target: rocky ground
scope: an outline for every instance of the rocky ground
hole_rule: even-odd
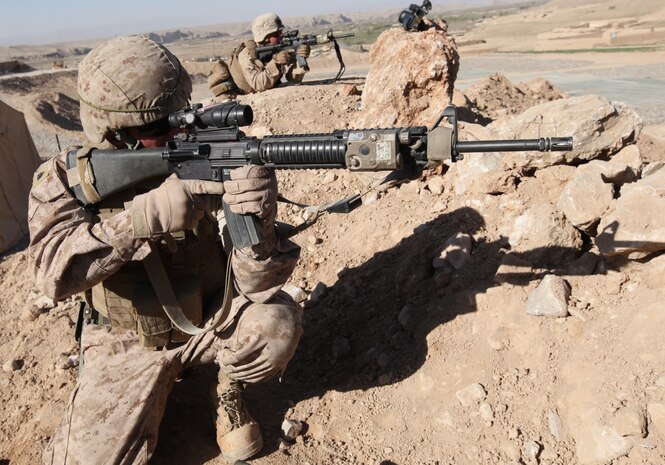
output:
[[[663,299],[665,292],[665,225],[663,221],[665,173],[665,141],[642,134],[639,116],[629,108],[596,96],[567,97],[543,81],[518,84],[496,75],[455,96],[468,110],[461,137],[482,139],[573,135],[574,151],[548,154],[471,154],[463,161],[424,172],[421,178],[389,187],[377,187],[383,173],[355,174],[343,170],[278,172],[282,194],[297,202],[319,204],[362,193],[363,205],[348,215],[327,215],[295,238],[304,250],[289,287],[305,306],[305,336],[284,378],[249,389],[246,395],[266,437],[266,449],[252,463],[269,465],[286,464],[611,464],[616,465],[665,463],[665,352]],[[35,291],[25,251],[20,247],[0,260],[0,362],[0,463],[34,465],[61,415],[76,378],[77,349],[72,336],[77,306],[73,300],[53,304]],[[253,135],[323,132],[367,122],[368,100],[382,89],[368,88],[371,80],[389,87],[411,77],[409,66],[395,67],[388,82],[380,76],[283,88],[241,99],[255,108],[255,122],[247,131]],[[174,388],[153,464],[223,464],[215,439],[206,387],[215,376],[212,368],[192,370]],[[47,134],[56,125],[78,138],[76,112],[69,110],[73,77],[64,72],[43,79],[38,98],[54,110],[26,112],[33,134]],[[454,85],[450,56],[441,56],[442,63],[420,78],[415,95],[423,96],[431,86]],[[26,102],[36,96],[22,84],[12,89],[0,80],[1,93]],[[295,225],[304,220],[302,209],[283,205],[279,218]],[[279,436],[284,419],[304,425],[291,443]],[[383,111],[407,117],[422,106],[420,99]],[[196,84],[195,96],[206,96],[204,84]]]

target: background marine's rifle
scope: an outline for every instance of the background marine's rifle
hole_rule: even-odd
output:
[[[170,126],[188,129],[162,148],[146,148],[138,150],[91,150],[86,153],[72,151],[67,154],[68,175],[77,179],[68,179],[76,197],[84,206],[89,207],[102,200],[151,178],[164,177],[174,173],[180,178],[222,181],[228,179],[230,170],[246,164],[256,164],[279,169],[320,168],[346,168],[352,171],[399,171],[401,178],[418,176],[424,167],[437,165],[448,159],[454,162],[462,158],[465,152],[512,151],[567,151],[572,149],[572,137],[563,137],[517,140],[477,141],[459,141],[457,127],[457,107],[448,106],[431,129],[421,126],[401,128],[339,130],[328,134],[310,134],[267,137],[263,138],[247,137],[239,127],[253,123],[253,113],[250,106],[230,102],[203,108],[199,105],[173,113],[168,118]],[[228,228],[235,246],[240,248],[259,243],[261,230],[254,216],[233,214],[225,203],[224,208]],[[359,204],[359,199],[348,198],[347,211]],[[444,118],[448,119],[449,127],[440,125]]]
[[[282,36],[282,43],[280,44],[263,46],[256,49],[259,59],[266,61],[270,59],[274,53],[284,50],[294,50],[303,45],[308,45],[312,46],[326,44],[332,42],[336,53],[340,68],[334,80],[338,80],[343,74],[345,70],[345,65],[343,61],[340,48],[338,44],[337,39],[345,38],[354,36],[354,33],[335,34],[331,28],[326,34],[320,35],[313,35],[311,34],[299,36],[299,30],[293,30],[285,32]],[[310,71],[306,58],[296,55],[297,65],[306,71]]]
[[[412,4],[405,10],[400,13],[398,20],[402,26],[407,31],[419,31],[423,30],[422,25],[423,18],[428,14],[432,7],[430,0],[424,0],[422,5]]]

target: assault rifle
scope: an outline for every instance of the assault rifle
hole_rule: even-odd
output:
[[[398,20],[402,26],[407,31],[422,31],[422,19],[430,12],[432,5],[429,0],[424,0],[422,5],[420,6],[416,4],[410,4],[409,8],[400,13]]]
[[[463,153],[478,152],[524,151],[567,151],[573,148],[572,136],[521,140],[458,141],[457,110],[455,106],[447,107],[432,127],[419,126],[403,128],[337,130],[328,134],[313,134],[273,136],[263,138],[247,137],[240,127],[250,125],[253,120],[252,107],[233,102],[206,107],[198,105],[170,114],[168,120],[170,127],[187,129],[162,148],[145,148],[138,150],[109,150],[71,151],[67,156],[68,180],[77,199],[87,208],[94,208],[95,203],[149,179],[157,177],[165,178],[174,172],[179,178],[221,181],[228,179],[230,170],[246,164],[255,164],[277,169],[311,169],[344,168],[354,171],[393,171],[400,179],[418,177],[424,168],[435,166],[446,160],[454,162],[463,158]],[[226,221],[234,244],[238,249],[261,242],[261,230],[254,216],[234,214],[224,203]],[[345,211],[349,211],[360,204],[359,195],[346,198]],[[440,125],[447,118],[448,126]]]
[[[315,35],[311,34],[299,36],[299,30],[293,30],[285,32],[282,36],[282,44],[262,46],[256,49],[259,59],[264,62],[270,60],[273,54],[283,50],[294,50],[303,45],[308,45],[312,46],[325,44],[333,42],[340,68],[334,80],[338,80],[343,74],[345,70],[345,65],[343,61],[340,48],[338,44],[337,39],[345,38],[354,36],[355,33],[335,34],[331,28],[326,34],[320,35]],[[306,58],[296,55],[297,65],[306,71],[310,71]]]

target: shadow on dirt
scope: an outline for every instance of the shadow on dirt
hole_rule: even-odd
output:
[[[451,321],[460,315],[477,311],[475,296],[498,284],[494,280],[502,257],[509,252],[521,260],[546,262],[550,259],[572,263],[579,256],[580,250],[557,247],[546,247],[522,253],[511,252],[506,240],[476,243],[469,264],[454,273],[433,269],[432,260],[438,256],[446,239],[458,232],[473,235],[486,227],[483,217],[473,208],[462,208],[441,216],[416,228],[416,232],[392,248],[378,253],[358,267],[343,270],[336,282],[318,304],[305,310],[304,317],[305,332],[282,382],[274,380],[262,385],[250,386],[244,396],[262,427],[266,446],[261,455],[270,455],[278,449],[280,426],[288,409],[304,400],[321,397],[330,390],[342,392],[371,389],[377,386],[396,383],[413,375],[424,363],[428,353],[427,336],[434,329]],[[201,464],[218,454],[212,417],[213,407],[206,394],[215,377],[215,369],[198,368],[189,371],[189,378],[175,385],[162,427],[155,464]],[[504,281],[516,285],[525,285],[550,273],[570,275],[573,268],[552,269],[546,266],[535,268],[525,263],[523,273],[518,265],[516,273],[504,276]]]

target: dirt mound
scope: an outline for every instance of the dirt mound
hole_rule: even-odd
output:
[[[79,115],[79,102],[61,93],[57,92],[55,93],[41,96],[33,106],[39,118],[43,124],[50,124],[69,131],[82,131]]]
[[[49,90],[55,87],[64,87],[76,90],[76,83],[78,72],[74,69],[54,72],[41,72],[34,74],[14,76],[0,79],[0,92],[3,92],[22,95],[30,94],[36,92],[41,92]]]
[[[495,74],[469,88],[463,92],[471,104],[470,110],[483,116],[489,120],[495,120],[504,116],[518,114],[537,104],[567,97],[562,91],[545,79],[537,78],[525,83],[514,83],[501,74]]]

